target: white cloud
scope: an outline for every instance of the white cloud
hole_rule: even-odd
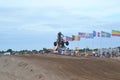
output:
[[[0,17],[0,22],[6,22],[4,23],[11,22],[18,22],[19,20],[14,17],[7,17],[3,16],[5,17],[1,16]]]
[[[0,3],[0,33],[1,37],[3,35],[7,37],[16,36],[22,36],[26,37],[26,35],[31,36],[39,35],[40,34],[44,38],[43,36],[46,35],[55,34],[54,36],[55,38],[56,33],[60,31],[67,35],[70,34],[68,35],[76,34],[81,31],[84,32],[91,32],[94,30],[99,31],[103,30],[107,31],[111,31],[112,29],[116,29],[120,30],[120,17],[119,19],[120,13],[120,0],[18,0],[1,0]]]
[[[40,7],[38,8],[43,7],[59,7],[68,8],[66,9],[71,8],[69,9],[74,8],[81,8],[79,7],[84,8],[95,7],[99,6],[97,7],[101,6],[99,7],[104,7],[115,6],[117,3],[119,6],[120,1],[118,0],[113,0],[115,1],[111,0],[18,0],[20,1],[12,0],[3,0],[5,1],[1,1],[1,6],[8,6],[15,7],[16,6],[21,7],[19,6],[24,7],[28,7],[33,8],[31,7],[35,8]]]
[[[119,5],[120,1],[118,0],[113,0],[115,1],[111,0],[42,0],[44,1],[40,0],[22,0],[18,1],[14,0],[8,1],[10,0],[4,0],[3,2],[2,0],[0,6],[3,7],[7,7],[11,9],[15,7],[17,8],[17,7],[22,9],[24,9],[19,12],[19,11],[15,13],[13,13],[10,15],[14,14],[12,15],[21,16],[25,17],[27,16],[29,17],[34,16],[38,16],[40,15],[53,18],[57,18],[58,20],[62,17],[64,20],[65,15],[68,15],[68,17],[75,16],[86,17],[90,17],[98,19],[104,19],[104,17],[111,15],[115,15],[116,13],[120,13],[120,9],[119,11],[120,6]]]

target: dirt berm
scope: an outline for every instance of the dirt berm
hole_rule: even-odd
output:
[[[120,60],[116,59],[99,58],[87,57],[72,57],[56,55],[21,55],[19,56],[6,56],[0,57],[0,80],[120,80]]]

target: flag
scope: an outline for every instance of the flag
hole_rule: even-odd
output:
[[[112,36],[116,36],[120,37],[120,31],[116,30],[112,30]]]
[[[107,33],[106,37],[110,38],[111,37],[111,33]]]
[[[111,34],[107,32],[101,31],[101,37],[109,37],[107,38],[111,37]]]
[[[94,38],[93,33],[87,33],[86,38],[89,39],[93,39]]]
[[[93,37],[96,37],[96,31],[93,31]]]
[[[97,36],[100,37],[100,32],[99,33],[98,31]]]
[[[86,37],[86,33],[80,32],[78,34],[80,38],[85,38]]]
[[[66,36],[66,41],[73,41],[73,38],[72,37]]]
[[[80,41],[80,36],[73,35],[72,38],[74,41]]]
[[[106,35],[107,34],[103,31],[101,31],[101,37],[105,37]]]

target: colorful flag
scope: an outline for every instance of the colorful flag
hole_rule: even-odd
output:
[[[93,31],[93,37],[96,37],[96,31]]]
[[[80,36],[73,35],[72,37],[74,41],[80,41]]]
[[[73,38],[72,37],[66,36],[66,41],[73,41]]]
[[[89,39],[93,39],[94,38],[93,33],[87,33],[86,38]]]
[[[86,37],[86,33],[80,32],[78,34],[80,38],[85,38]]]
[[[99,33],[98,31],[97,36],[100,37],[100,32]]]
[[[112,36],[116,36],[120,37],[120,31],[116,30],[112,30]]]
[[[107,38],[111,37],[111,34],[107,32],[101,31],[101,37],[109,37]]]

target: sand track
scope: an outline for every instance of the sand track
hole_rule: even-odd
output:
[[[120,61],[115,59],[96,58],[91,58],[93,57],[88,58],[80,57],[82,58],[68,57],[56,55],[22,55],[20,56],[12,56],[0,57],[0,64],[1,62],[0,69],[0,80],[120,80]]]

